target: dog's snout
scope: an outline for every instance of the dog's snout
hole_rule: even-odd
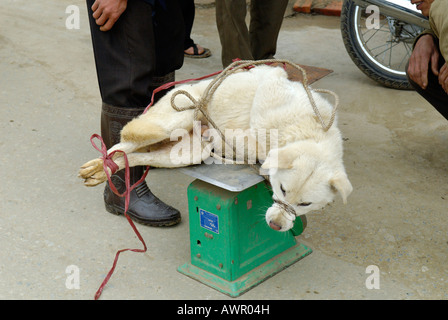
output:
[[[281,230],[281,226],[280,226],[271,220],[269,223],[269,226],[274,230],[279,231]]]

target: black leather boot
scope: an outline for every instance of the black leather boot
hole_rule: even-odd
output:
[[[152,193],[148,187],[145,180],[132,190],[130,194],[129,207],[127,213],[131,219],[141,224],[152,226],[171,226],[181,222],[181,217],[179,211],[163,202]],[[104,198],[106,210],[111,213],[119,215],[124,213],[125,205],[125,198],[115,195],[108,184],[104,191]],[[126,189],[124,177],[124,169],[111,176],[111,180],[119,193],[123,193]],[[130,169],[130,185],[132,185],[140,179],[144,173],[145,167],[134,167]]]
[[[130,194],[129,207],[127,213],[131,219],[142,224],[152,226],[171,226],[177,224],[181,221],[181,216],[178,210],[168,205],[155,196],[149,189],[145,181],[143,181],[132,190]],[[144,109],[130,108],[124,108],[113,106],[103,103],[101,117],[101,134],[105,144],[108,149],[120,141],[120,132],[124,125],[135,117],[141,114]],[[118,196],[110,189],[108,181],[104,191],[104,198],[106,210],[111,213],[119,215],[124,213],[125,207],[125,198]],[[112,175],[111,180],[119,193],[123,193],[125,190],[124,170],[122,170]],[[131,186],[141,178],[145,171],[146,167],[134,167],[130,169],[130,184]]]

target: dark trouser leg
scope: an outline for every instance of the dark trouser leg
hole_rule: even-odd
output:
[[[247,11],[246,0],[216,0],[216,18],[218,30],[222,47],[222,59],[223,67],[227,67],[235,58],[239,58],[243,60],[256,60],[272,58],[276,52],[278,35],[282,23],[288,0],[252,0],[250,8],[251,16],[249,30],[245,21]]]
[[[87,0],[92,41],[100,91],[103,102],[116,106],[135,108],[142,108],[148,104],[151,93],[150,85],[155,69],[155,58],[152,16],[152,7],[143,1],[129,1],[127,8],[110,31],[104,32],[100,31],[93,18],[91,8],[95,0]],[[139,39],[147,39],[143,42],[137,41]],[[137,29],[133,24],[139,25]]]
[[[259,60],[273,58],[276,52],[278,37],[283,20],[288,0],[278,0],[274,1],[270,0],[251,0],[251,10],[250,8],[251,17],[249,29],[251,50],[255,60]]]
[[[154,18],[152,6],[142,0],[136,1],[129,1],[125,11],[116,22],[112,29],[106,32],[100,31],[93,18],[91,8],[95,0],[87,0],[88,12],[98,80],[102,101],[115,106],[135,108],[145,108],[149,103],[153,90],[162,84],[174,80],[174,71],[180,68],[183,63],[183,48],[184,30],[182,14],[178,5],[178,0],[165,0],[168,11],[161,7],[156,7]]]
[[[420,86],[410,79],[408,74],[408,79],[410,83],[420,95],[426,99],[438,112],[448,120],[448,95],[439,84],[438,79],[432,72],[433,71],[429,70],[428,75],[428,85],[426,89],[422,89]],[[441,56],[440,58],[439,65],[439,70],[445,62]],[[406,66],[406,70],[409,68]]]
[[[253,58],[250,46],[249,33],[245,20],[247,9],[246,0],[216,0],[216,20],[222,48],[222,63],[224,68],[231,64],[233,59],[238,58],[244,60],[253,60]]]
[[[185,26],[185,31],[184,50],[186,50],[194,45],[194,42],[191,38],[191,33],[194,21],[195,15],[195,7],[194,0],[181,0],[180,3],[184,20]]]

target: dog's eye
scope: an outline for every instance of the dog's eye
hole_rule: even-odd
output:
[[[281,183],[280,188],[283,194],[283,196],[286,196],[286,191],[284,189],[282,184]]]
[[[303,206],[304,207],[309,206],[313,203],[309,202],[302,202],[304,203],[299,203],[298,206]]]

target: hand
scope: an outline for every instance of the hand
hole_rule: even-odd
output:
[[[447,63],[445,63],[440,70],[439,73],[438,80],[439,78],[439,83],[442,87],[444,91],[448,94],[448,67]]]
[[[126,9],[127,5],[127,0],[96,0],[91,8],[93,12],[93,17],[96,21],[96,24],[100,26],[100,31],[106,31],[110,30],[121,15]]]
[[[423,35],[417,42],[411,55],[409,62],[408,71],[409,77],[423,89],[426,89],[428,82],[428,67],[430,64],[432,72],[435,76],[439,76],[438,66],[439,56],[439,52],[437,47],[434,42],[432,35]]]

